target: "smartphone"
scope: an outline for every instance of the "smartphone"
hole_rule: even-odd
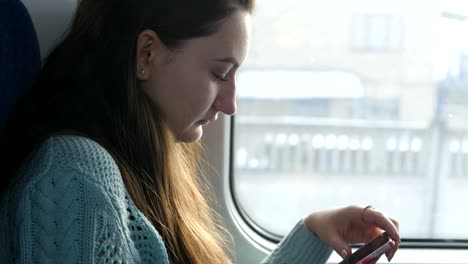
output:
[[[386,232],[383,233],[367,243],[352,254],[349,259],[343,261],[338,264],[367,264],[371,263],[376,260],[382,255],[384,254],[392,248],[392,241]]]

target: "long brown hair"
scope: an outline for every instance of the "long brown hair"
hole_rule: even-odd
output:
[[[98,142],[108,150],[117,162],[126,186],[134,202],[160,233],[166,245],[171,263],[231,263],[227,255],[223,229],[214,212],[210,209],[204,188],[205,184],[196,176],[200,147],[198,143],[178,143],[138,84],[135,74],[136,42],[139,33],[146,29],[153,29],[168,48],[178,49],[186,40],[211,34],[217,31],[221,21],[236,10],[252,12],[255,0],[82,0],[79,4],[69,31],[48,56],[36,81],[29,93],[17,105],[8,122],[0,157],[5,163],[3,167],[2,188],[13,178],[14,173],[36,147],[53,134],[71,132],[89,137]]]

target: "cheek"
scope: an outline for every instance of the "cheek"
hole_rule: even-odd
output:
[[[195,67],[188,63],[181,65],[172,65],[165,69],[163,73],[159,72],[159,78],[154,78],[151,84],[146,89],[147,93],[160,112],[163,119],[171,128],[175,134],[181,136],[182,134],[194,132],[198,129],[198,126],[194,126],[194,123],[206,117],[217,95],[218,83],[214,81],[205,69],[199,66]]]
[[[216,81],[212,80],[210,76],[205,72],[201,72],[197,74],[190,76],[184,80],[183,89],[181,89],[181,97],[184,97],[183,101],[189,106],[187,110],[189,115],[197,117],[201,114],[205,118],[206,113],[210,108],[217,94],[218,84]]]
[[[141,85],[144,91],[151,101],[151,102],[156,108],[158,112],[161,117],[170,127],[174,127],[175,124],[178,123],[177,118],[180,114],[180,105],[183,105],[183,102],[181,102],[180,97],[178,90],[179,83],[168,77],[171,77],[163,74],[161,78],[154,78],[147,81]]]
[[[165,117],[165,121],[170,125],[176,134],[184,133],[188,130],[194,129],[194,123],[206,117],[206,115],[212,103],[212,95],[206,91],[211,91],[210,83],[200,78],[190,78],[188,75],[174,79],[164,85],[164,90],[158,101],[163,107],[163,113]]]

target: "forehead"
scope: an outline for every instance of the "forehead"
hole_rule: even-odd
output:
[[[241,63],[245,58],[250,40],[250,14],[242,11],[236,11],[231,15],[224,19],[219,30],[215,33],[206,37],[196,38],[188,41],[185,46],[185,52],[191,52],[207,59],[215,57],[233,57]]]

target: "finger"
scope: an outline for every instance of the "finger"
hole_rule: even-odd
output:
[[[363,220],[368,223],[373,224],[379,228],[386,231],[388,234],[395,242],[400,241],[400,236],[398,230],[398,223],[396,220],[388,218],[380,212],[374,209],[370,209],[366,210],[365,218]],[[394,225],[396,221],[397,225]]]
[[[399,229],[399,222],[398,221],[394,219],[389,217],[389,218],[395,226],[399,232],[400,227]]]
[[[350,255],[351,257],[352,252],[351,247],[348,243],[344,241],[340,238],[336,236],[335,237],[331,239],[329,243],[330,247],[334,249],[343,259],[348,259]]]
[[[395,242],[392,249],[386,254],[388,260],[392,259],[400,244],[399,225],[398,221],[385,216],[380,212],[374,209],[367,210],[364,221],[375,225],[379,228],[386,231],[393,241]]]
[[[399,237],[399,240],[394,240],[395,243],[392,250],[388,252],[387,258],[390,262],[392,260],[394,255],[398,249],[401,243],[401,237]],[[399,224],[397,220],[390,218],[389,218],[396,227],[399,232]]]

